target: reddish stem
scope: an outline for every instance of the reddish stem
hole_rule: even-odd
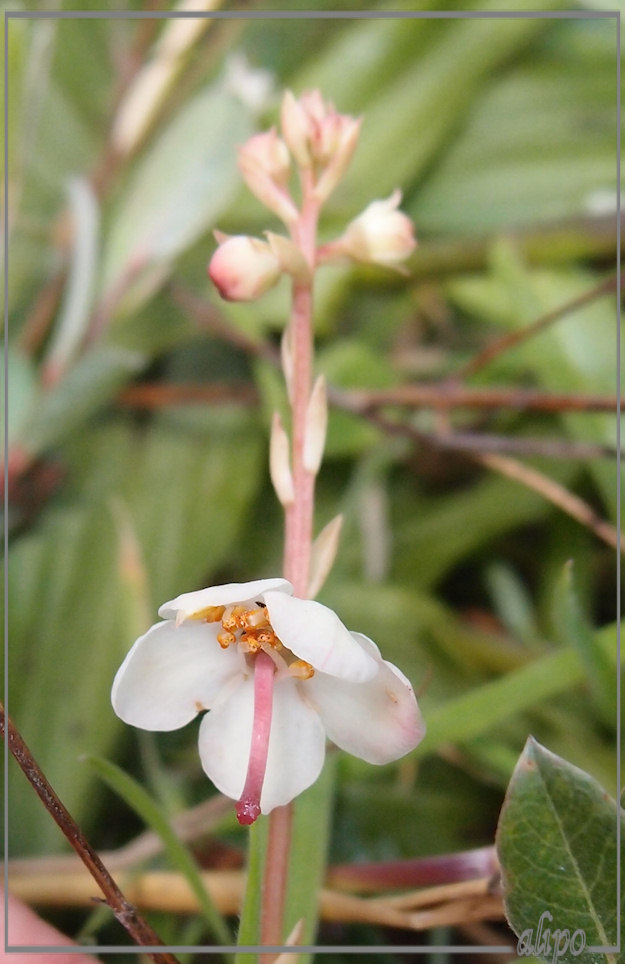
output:
[[[266,770],[272,715],[272,707],[275,667],[272,659],[261,650],[254,658],[254,712],[251,747],[245,784],[240,799],[236,805],[237,819],[241,825],[251,825],[260,814],[260,800]]]
[[[310,281],[294,281],[290,324],[293,361],[292,396],[292,470],[295,498],[285,511],[284,575],[294,586],[294,595],[303,598],[307,596],[308,589],[313,520],[315,475],[305,468],[303,458],[307,411],[311,391],[313,359],[313,330],[312,325],[313,279],[316,262],[316,241],[319,204],[313,197],[314,181],[312,171],[302,171],[303,201],[299,219],[292,229],[292,238],[304,255],[310,268]],[[291,838],[292,808],[291,804],[271,811],[265,868],[261,922],[261,942],[265,945],[280,945],[284,938],[284,917]]]

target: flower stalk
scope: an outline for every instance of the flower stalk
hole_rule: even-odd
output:
[[[291,229],[291,238],[299,248],[309,267],[309,279],[292,281],[292,306],[288,341],[291,353],[289,378],[291,403],[293,500],[285,506],[285,532],[283,572],[294,588],[295,595],[304,598],[308,595],[313,526],[315,474],[305,464],[307,417],[311,394],[313,363],[313,281],[315,268],[317,227],[319,203],[314,196],[314,181],[311,169],[306,167],[301,173],[303,202],[299,217]],[[282,942],[284,930],[284,914],[294,805],[290,803],[273,811],[269,816],[269,831],[266,857],[261,918],[261,942],[265,945],[276,945]]]
[[[347,168],[357,142],[361,121],[338,113],[314,90],[297,100],[288,92],[282,104],[281,137],[275,130],[254,136],[239,151],[239,167],[249,189],[286,226],[286,236],[265,231],[265,240],[214,233],[219,245],[208,266],[209,275],[224,300],[251,301],[289,275],[292,291],[290,316],[282,342],[282,364],[291,411],[289,430],[275,414],[270,438],[270,476],[285,516],[283,577],[218,586],[183,594],[159,607],[162,620],[136,640],[114,679],[112,701],[117,714],[128,723],[148,729],[175,730],[203,711],[198,746],[203,768],[218,789],[235,800],[239,823],[252,825],[261,813],[269,815],[258,924],[262,946],[281,946],[288,930],[285,915],[293,817],[292,800],[318,778],[324,762],[326,735],[340,747],[372,763],[385,764],[411,751],[425,734],[413,687],[398,669],[383,659],[375,643],[360,633],[350,632],[334,612],[312,599],[333,564],[340,528],[340,517],[332,521],[313,546],[314,486],[322,462],[327,423],[327,393],[323,375],[314,380],[313,287],[317,267],[326,263],[364,260],[394,268],[414,247],[411,224],[398,209],[400,193],[370,205],[336,241],[318,248],[317,229],[321,209]],[[294,200],[290,188],[292,164],[299,179],[299,204]],[[274,955],[265,953],[260,961],[269,964]]]

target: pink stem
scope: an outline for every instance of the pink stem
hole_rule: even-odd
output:
[[[261,794],[266,770],[272,715],[272,704],[275,668],[273,660],[261,650],[256,654],[254,662],[254,712],[251,747],[245,784],[240,798],[235,807],[239,824],[248,825],[254,823],[261,811],[260,804]]]
[[[313,522],[315,476],[304,467],[303,456],[307,409],[311,391],[313,358],[313,339],[312,316],[313,294],[312,278],[316,263],[316,241],[319,204],[313,197],[314,179],[311,171],[303,171],[302,176],[303,201],[299,219],[292,229],[292,238],[306,258],[311,270],[311,280],[307,282],[294,282],[292,311],[290,319],[293,357],[292,412],[292,469],[295,497],[293,504],[285,510],[284,576],[293,584],[295,596],[307,597]],[[284,917],[292,823],[292,804],[273,809],[269,817],[269,830],[263,886],[261,921],[261,942],[265,945],[280,945],[284,938]],[[261,955],[261,962],[268,961],[267,955]]]

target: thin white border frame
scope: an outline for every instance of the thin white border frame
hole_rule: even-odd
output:
[[[621,194],[620,185],[621,117],[620,10],[519,11],[297,11],[255,10],[242,11],[4,11],[4,180],[5,214],[3,227],[5,292],[4,297],[4,466],[8,465],[8,88],[8,25],[10,20],[77,19],[211,19],[220,20],[385,19],[616,19],[616,111],[617,115],[616,172],[616,257],[617,279],[616,358],[617,410],[616,414],[617,488],[616,529],[620,534],[621,450],[620,418],[621,282]],[[420,954],[441,952],[455,954],[516,952],[514,945],[486,946],[382,945],[370,949],[363,946],[319,945],[296,946],[276,945],[141,946],[86,946],[8,945],[8,901],[4,902],[5,933],[4,950],[8,953],[58,953],[103,955],[108,954],[182,953],[195,952],[208,954],[239,953],[361,953],[365,954],[406,953]],[[616,786],[621,787],[621,702],[619,669],[620,665],[621,558],[617,549],[616,566],[617,670],[616,675],[617,718],[616,725]],[[8,474],[4,472],[4,708],[8,715]],[[621,822],[617,817],[617,916],[617,933],[621,936]],[[8,741],[4,739],[4,839],[8,842]],[[595,946],[584,948],[584,953],[622,953],[620,945],[607,947]],[[4,888],[8,895],[8,863],[4,861]]]

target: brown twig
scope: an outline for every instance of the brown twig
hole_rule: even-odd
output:
[[[388,434],[407,437],[416,443],[443,448],[463,450],[475,461],[508,477],[537,492],[544,498],[575,519],[587,528],[608,545],[621,551],[625,548],[625,543],[613,526],[601,518],[589,504],[552,479],[532,467],[524,465],[516,460],[497,453],[472,450],[467,446],[457,443],[457,437],[453,435],[432,435],[423,432],[411,425],[391,419],[377,411],[364,414],[370,422]],[[347,410],[359,412],[346,402],[344,406]],[[329,392],[329,397],[335,401],[334,395]]]
[[[400,405],[406,407],[425,407],[444,410],[455,408],[497,409],[548,412],[601,412],[616,413],[619,406],[619,400],[614,396],[585,395],[580,393],[552,393],[514,387],[469,388],[446,381],[436,384],[414,384],[379,390],[358,390],[349,392],[355,403],[363,410],[379,407],[383,405]],[[625,410],[625,398],[620,398],[620,410]]]
[[[0,735],[8,740],[9,749],[44,805],[84,864],[103,894],[106,902],[119,922],[126,930],[136,944],[146,948],[146,953],[157,964],[179,964],[172,954],[147,949],[165,946],[159,937],[126,898],[80,829],[53,789],[36,762],[21,735],[5,712],[4,707],[0,703]]]
[[[536,492],[586,527],[605,543],[622,552],[625,550],[625,541],[613,526],[600,517],[590,505],[557,482],[530,466],[524,465],[514,459],[491,453],[483,453],[475,456],[482,464],[520,483]]]
[[[123,389],[117,400],[124,405],[145,410],[151,410],[173,405],[196,403],[204,405],[211,405],[227,403],[236,403],[250,406],[258,403],[258,393],[254,386],[248,382],[221,381],[201,384],[189,383],[180,383],[146,382],[129,386]]]

